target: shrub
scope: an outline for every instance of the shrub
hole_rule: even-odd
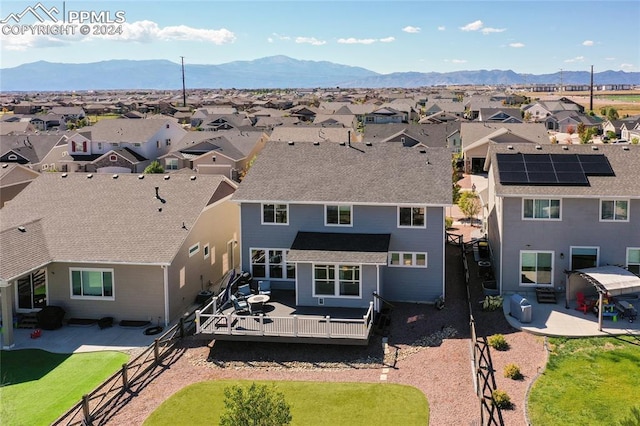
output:
[[[509,345],[506,340],[504,336],[501,334],[497,334],[490,336],[488,339],[488,344],[493,348],[500,351],[505,351],[509,349]]]
[[[282,393],[278,392],[274,386],[270,388],[265,385],[257,385],[254,382],[250,387],[246,389],[240,386],[235,386],[224,388],[225,402],[225,410],[222,414],[220,420],[220,426],[250,426],[254,425],[267,426],[281,426],[288,425],[292,422],[292,417],[290,413],[290,406],[286,402]]]
[[[504,390],[497,389],[492,392],[492,396],[493,404],[497,407],[501,409],[508,409],[512,408],[512,404],[509,396]]]
[[[519,380],[523,378],[523,376],[518,365],[513,363],[512,363],[505,365],[504,372],[504,377],[509,378],[515,380]]]
[[[445,219],[445,223],[446,229],[450,229],[452,226],[454,221],[452,217],[447,216]]]

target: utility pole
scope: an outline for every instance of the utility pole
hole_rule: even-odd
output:
[[[593,101],[594,85],[593,76],[594,78],[593,69],[593,65],[591,65],[591,70],[590,89],[590,111],[593,111]]]
[[[183,106],[185,107],[187,106],[186,93],[185,79],[184,64],[184,56],[181,56],[182,79],[183,97]]]

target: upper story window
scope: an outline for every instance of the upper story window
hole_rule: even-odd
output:
[[[114,288],[113,269],[83,268],[70,268],[71,298],[85,298],[107,300],[114,300]]]
[[[262,204],[262,224],[288,224],[288,204]]]
[[[200,251],[200,244],[199,242],[189,247],[189,257],[190,257],[196,254]]]
[[[352,207],[348,205],[325,205],[325,224],[329,226],[352,226]]]
[[[177,170],[178,168],[178,159],[176,158],[166,158],[165,161],[165,165],[167,170]]]
[[[626,258],[627,269],[631,272],[639,276],[640,276],[640,248],[627,248],[627,260]]]
[[[423,207],[398,207],[398,227],[417,227],[424,228],[426,227],[425,208]]]
[[[523,199],[523,218],[526,219],[551,220],[560,220],[561,216],[561,201],[558,199]]]
[[[601,200],[600,207],[600,221],[629,221],[628,210],[629,200]]]

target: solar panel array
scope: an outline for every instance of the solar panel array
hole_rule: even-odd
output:
[[[615,176],[607,157],[601,154],[546,154],[498,153],[497,158],[500,183],[504,185],[580,186],[589,186],[588,176]]]

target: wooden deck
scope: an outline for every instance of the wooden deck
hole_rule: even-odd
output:
[[[196,313],[197,334],[212,335],[218,340],[233,340],[302,343],[312,343],[354,345],[367,345],[373,322],[373,301],[367,309],[330,308],[320,307],[296,307],[293,292],[274,291],[270,301],[263,307],[263,313],[242,315],[235,314],[232,307],[226,307],[221,311],[218,306],[219,298],[214,298],[211,302]]]

